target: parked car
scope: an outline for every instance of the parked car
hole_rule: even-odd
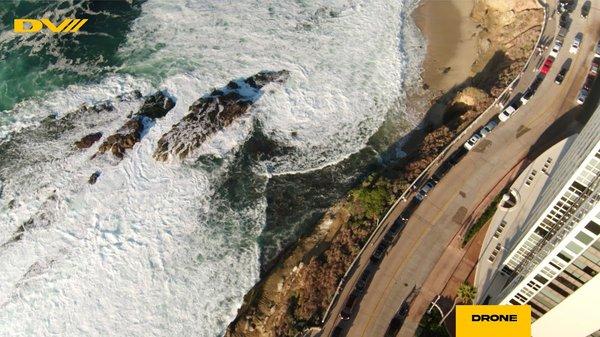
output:
[[[592,74],[588,74],[584,83],[583,88],[587,90],[588,91],[590,91],[592,87],[594,81],[596,77],[596,76]]]
[[[539,86],[542,82],[544,78],[544,76],[542,76],[538,75],[534,80],[530,86],[529,88],[533,91],[533,95],[536,92]]]
[[[587,18],[590,12],[591,6],[591,1],[588,0],[584,2],[581,8],[581,17],[583,18]]]
[[[512,105],[503,110],[498,116],[498,119],[502,122],[503,122],[507,121],[516,110]]]
[[[521,95],[520,101],[522,105],[525,105],[530,99],[533,96],[534,92],[530,86],[528,89],[526,89],[522,96]]]
[[[560,85],[563,81],[566,74],[568,70],[568,68],[561,68],[561,69],[555,78],[555,83]]]
[[[394,237],[399,233],[406,224],[406,221],[402,219],[399,216],[390,228],[388,232],[390,234]]]
[[[448,162],[452,165],[456,165],[468,152],[468,150],[463,147],[460,147],[449,157]]]
[[[355,289],[357,292],[362,293],[366,287],[366,286],[371,275],[371,273],[370,269],[366,269],[358,280],[356,284]]]
[[[600,58],[595,58],[592,62],[592,64],[589,73],[590,74],[594,76],[597,76],[600,65]]]
[[[435,172],[433,176],[435,176],[437,180],[441,180],[447,173],[452,167],[452,165],[448,162],[450,161],[444,161]]]
[[[580,32],[575,35],[575,36],[572,44],[569,50],[570,53],[572,54],[576,54],[578,51],[582,41],[583,36],[584,35]]]
[[[579,93],[576,102],[579,104],[583,104],[587,98],[589,92],[586,88],[582,88]]]
[[[343,320],[349,320],[352,314],[355,305],[357,301],[357,294],[354,292],[349,295],[349,296],[343,309],[340,314],[340,318]]]
[[[554,61],[554,57],[550,56],[548,56],[540,68],[540,73],[544,75],[546,75],[549,71],[552,66]]]
[[[370,259],[371,261],[376,263],[380,261],[385,253],[388,247],[388,245],[384,242],[382,241],[377,247]]]
[[[560,40],[555,40],[554,46],[549,54],[550,57],[551,55],[554,59],[555,58],[557,57],[560,50],[562,46],[562,41]]]
[[[560,15],[559,22],[559,27],[564,28],[568,28],[570,22],[570,18],[568,13],[564,12]]]
[[[471,138],[465,142],[464,147],[466,149],[470,151],[476,144],[481,138],[481,137],[478,133],[474,133]]]
[[[499,124],[494,120],[492,120],[486,124],[479,132],[480,136],[483,138],[484,138]]]
[[[599,40],[596,45],[595,50],[595,55],[593,56],[597,57],[600,57],[600,40]]]
[[[429,191],[434,187],[436,183],[432,180],[430,180],[426,182],[416,195],[417,200],[421,201],[427,196]]]
[[[338,326],[335,327],[331,335],[331,337],[341,337],[342,335],[342,327],[338,325]]]

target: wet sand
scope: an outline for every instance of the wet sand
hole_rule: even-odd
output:
[[[470,16],[475,0],[423,0],[413,13],[413,18],[427,40],[427,54],[423,64],[422,81],[435,93],[445,92],[457,84],[462,82],[474,73],[471,68],[477,57],[476,35],[478,31],[477,25]]]

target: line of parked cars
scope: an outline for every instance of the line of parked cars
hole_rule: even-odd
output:
[[[367,287],[372,277],[375,265],[379,263],[383,258],[388,249],[399,236],[406,224],[408,214],[404,211],[394,222],[388,230],[370,258],[371,264],[367,266],[357,281],[352,292],[349,296],[340,314],[340,318],[343,320],[350,320],[359,297]],[[337,327],[340,332],[342,327]]]
[[[597,77],[600,65],[600,50],[600,40],[597,45],[597,50],[594,58],[591,65],[584,83],[578,94],[576,101],[579,104],[583,104],[587,98],[593,84]]]

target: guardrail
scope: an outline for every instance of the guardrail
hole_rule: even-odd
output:
[[[513,87],[528,67],[536,52],[536,48],[539,44],[543,36],[548,20],[548,12],[547,3],[539,1],[544,11],[544,19],[540,33],[532,51],[521,71],[514,80],[507,85],[507,86],[487,108],[444,148],[432,161],[412,182],[396,200],[392,205],[378,224],[353,261],[340,281],[332,299],[320,323],[324,323],[328,317],[331,309],[338,298],[342,288],[345,284],[347,277],[353,269],[356,263],[361,257],[363,252],[369,245],[374,236],[384,228],[384,224],[391,212],[397,207],[400,202],[405,201],[407,196],[411,193],[417,184],[421,183],[423,178],[428,174],[429,170],[443,158],[461,138],[465,136],[477,123],[481,121],[486,114],[493,108],[506,93],[514,89]]]

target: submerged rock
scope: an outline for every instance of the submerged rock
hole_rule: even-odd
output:
[[[161,91],[146,97],[139,111],[135,114],[121,127],[117,130],[115,134],[108,136],[99,148],[97,154],[112,153],[117,159],[122,159],[126,150],[131,149],[141,138],[146,128],[150,127],[155,119],[164,117],[175,105],[174,100]]]
[[[284,83],[289,77],[289,73],[286,69],[281,71],[264,71],[242,80],[231,81],[225,87],[213,90],[210,94],[203,97],[192,104],[189,109],[190,113],[185,116],[180,122],[174,125],[170,131],[163,135],[153,156],[158,160],[164,161],[171,155],[185,158],[192,151],[202,145],[207,138],[231,124],[234,120],[245,114],[253,104],[259,99],[263,92],[260,90],[269,83]]]
[[[101,173],[100,171],[96,171],[89,177],[88,182],[88,183],[92,185],[95,184]]]

